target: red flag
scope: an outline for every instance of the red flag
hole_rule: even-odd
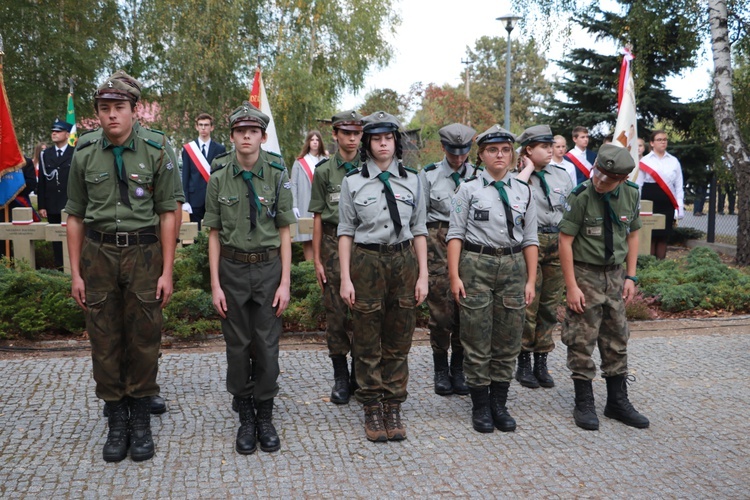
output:
[[[26,164],[24,159],[15,134],[12,117],[3,79],[2,68],[0,65],[0,86],[2,89],[2,99],[0,102],[0,175],[21,169]]]
[[[268,126],[266,130],[267,139],[262,149],[279,154],[281,153],[272,113],[270,107],[263,82],[261,70],[259,66],[256,70],[250,94],[250,103],[270,118]]]

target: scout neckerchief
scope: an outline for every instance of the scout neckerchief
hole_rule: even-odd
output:
[[[454,182],[456,187],[458,187],[460,185],[461,181],[461,177],[459,173],[460,172],[455,171],[450,174],[450,176]]]
[[[257,215],[261,208],[260,203],[252,182],[252,179],[255,174],[252,171],[242,170],[242,176],[246,183],[248,188],[250,201],[250,213],[251,231],[254,230],[257,224]]]
[[[553,209],[552,204],[550,198],[550,188],[544,177],[548,172],[543,170],[539,171],[532,172],[532,174],[540,179],[541,185],[551,211]]]
[[[491,182],[490,185],[495,187],[499,194],[501,199],[502,199],[505,213],[508,232],[510,238],[513,242],[517,241],[514,234],[514,220],[508,196],[505,190],[505,185],[510,185],[500,180]]]
[[[132,210],[132,206],[129,199],[128,190],[127,173],[125,169],[122,155],[125,149],[132,149],[133,142],[131,141],[129,146],[120,145],[122,146],[112,146],[112,150],[114,157],[116,170],[118,177],[118,183],[121,202],[130,209]]]
[[[341,158],[337,155],[336,159],[338,164],[338,167],[342,167],[344,168],[346,173],[348,173],[353,170],[357,168],[356,161],[346,162]]]
[[[391,173],[387,171],[381,173],[376,177],[382,181],[386,188],[385,191],[387,205],[397,236],[401,233],[402,226],[396,200],[389,179]]]
[[[605,262],[610,262],[610,260],[614,255],[614,237],[613,224],[621,225],[622,224],[611,206],[610,199],[617,189],[603,194],[600,198],[604,204],[605,211],[606,213],[604,218],[605,238]]]

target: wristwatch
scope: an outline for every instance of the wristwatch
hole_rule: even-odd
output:
[[[626,275],[625,278],[626,279],[632,280],[635,284],[638,284],[639,280],[637,276],[632,276]]]

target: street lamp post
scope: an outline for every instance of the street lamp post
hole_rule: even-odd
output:
[[[505,116],[504,127],[506,130],[510,130],[510,95],[511,73],[511,33],[521,17],[509,13],[495,19],[504,23],[508,36],[507,43],[506,66],[505,104]]]

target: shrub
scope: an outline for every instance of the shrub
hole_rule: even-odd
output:
[[[706,233],[698,229],[690,227],[676,227],[670,234],[667,241],[668,244],[677,245],[686,245],[687,241],[692,239],[695,240],[700,240],[705,239]]]

